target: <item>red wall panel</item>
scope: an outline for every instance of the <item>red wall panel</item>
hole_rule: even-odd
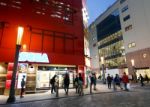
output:
[[[43,51],[46,52],[53,52],[54,50],[54,37],[52,36],[44,36],[43,47]]]
[[[54,45],[55,49],[55,52],[62,53],[64,52],[64,38],[59,37],[55,37],[55,47]]]
[[[65,49],[66,53],[70,53],[73,54],[74,44],[73,40],[71,39],[66,39],[65,44]]]
[[[41,36],[37,34],[32,34],[30,44],[31,42],[30,47],[30,51],[36,51],[41,52],[42,50],[42,36]]]
[[[5,28],[2,36],[1,43],[1,47],[6,48],[15,48],[16,40],[17,34],[16,36],[17,32],[16,34],[17,30],[12,27],[8,27],[10,28]]]

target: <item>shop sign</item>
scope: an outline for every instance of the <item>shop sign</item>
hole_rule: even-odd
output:
[[[25,61],[30,62],[38,62],[45,63],[49,63],[48,55],[45,53],[41,53],[27,52],[20,52],[19,55],[19,61],[22,62],[27,62]]]

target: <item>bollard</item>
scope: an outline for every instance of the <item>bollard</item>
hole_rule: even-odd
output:
[[[56,97],[59,97],[59,79],[56,86]]]
[[[92,84],[90,84],[90,94],[92,94]]]

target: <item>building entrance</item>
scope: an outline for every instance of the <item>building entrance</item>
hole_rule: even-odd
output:
[[[74,74],[72,71],[44,71],[38,70],[37,73],[36,78],[37,76],[36,83],[36,89],[40,90],[41,88],[41,90],[46,89],[48,89],[49,90],[51,86],[50,83],[50,79],[52,79],[54,75],[57,75],[57,77],[59,81],[59,88],[63,88],[64,84],[63,86],[64,82],[64,77],[66,73],[68,73],[70,78],[70,83],[69,88],[73,88],[73,84]]]

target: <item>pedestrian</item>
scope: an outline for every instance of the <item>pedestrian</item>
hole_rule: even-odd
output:
[[[149,82],[149,78],[147,74],[145,76],[145,82],[146,80],[148,84]]]
[[[78,92],[78,77],[77,74],[74,80],[74,83],[76,91],[77,94]]]
[[[93,75],[94,79],[94,90],[96,90],[96,86],[97,80],[95,72]]]
[[[124,84],[125,91],[129,91],[128,87],[127,89],[127,84],[129,83],[129,79],[125,72],[124,73],[122,77],[122,81]]]
[[[94,74],[90,75],[90,93],[92,93],[92,87],[94,84],[94,75],[92,75]]]
[[[122,89],[121,84],[121,80],[118,74],[117,73],[113,81],[114,83],[114,90],[118,89],[115,87],[117,86],[121,88],[119,89]]]
[[[21,82],[21,89],[20,98],[23,98],[24,97],[23,94],[25,90],[24,87],[25,89],[25,76],[24,74]]]
[[[140,79],[141,86],[144,86],[144,79],[142,75],[140,74],[139,80]]]
[[[83,95],[84,94],[83,91],[83,79],[81,75],[81,73],[79,73],[78,82],[78,87],[79,95]]]
[[[111,89],[111,85],[112,81],[113,78],[109,76],[111,75],[109,73],[107,77],[108,89]]]
[[[64,79],[64,89],[67,96],[68,94],[70,81],[69,75],[70,74],[66,73]]]
[[[56,75],[54,75],[50,81],[51,87],[51,94],[53,94],[53,91],[56,92],[55,85],[56,80],[55,82]]]

